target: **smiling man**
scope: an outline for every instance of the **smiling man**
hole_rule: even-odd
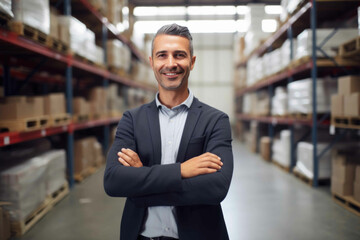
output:
[[[191,240],[227,240],[228,236],[220,203],[226,197],[232,177],[233,168],[232,141],[229,120],[226,114],[199,101],[188,88],[188,81],[190,73],[194,66],[196,58],[193,53],[192,36],[186,27],[173,24],[164,26],[155,35],[152,46],[152,55],[149,60],[158,84],[158,92],[154,101],[124,113],[123,117],[119,123],[114,142],[108,154],[106,168],[104,176],[104,187],[107,194],[116,197],[127,197],[121,224],[120,236],[121,240],[168,240],[172,239]]]

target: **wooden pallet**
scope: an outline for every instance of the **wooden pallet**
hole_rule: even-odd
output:
[[[349,211],[357,215],[358,216],[360,216],[360,202],[356,201],[353,196],[342,196],[338,194],[334,193],[332,194],[332,198],[335,202]]]
[[[121,76],[125,76],[127,75],[126,71],[122,68],[115,67],[113,66],[109,66],[108,68],[110,72],[111,72],[117,75]]]
[[[293,173],[295,177],[296,177],[302,181],[306,184],[312,186],[313,186],[313,179],[311,179],[307,177],[301,173],[297,171],[294,168]],[[330,185],[330,179],[318,179],[318,185]]]
[[[38,117],[31,117],[22,119],[8,120],[4,120],[0,121],[0,131],[3,132],[23,132],[36,130],[50,126],[49,116],[42,116]]]
[[[113,110],[109,112],[108,115],[110,117],[122,117],[123,113],[119,111]]]
[[[360,116],[356,117],[340,116],[332,116],[331,119],[331,124],[336,127],[343,128],[356,129],[360,129]]]
[[[357,59],[344,58],[340,56],[337,56],[333,58],[338,65],[341,66],[359,66],[359,60]],[[298,59],[294,60],[290,63],[289,67],[291,68],[295,68],[307,63],[311,62],[312,58],[311,56],[305,56]],[[317,57],[317,66],[320,67],[334,67],[335,65],[333,61],[329,59],[322,57]]]
[[[34,28],[28,25],[21,22],[14,21],[10,21],[8,24],[9,27],[11,31],[16,33],[20,35],[31,39],[43,45],[48,46],[50,45],[50,37],[46,34],[37,29]]]
[[[44,216],[59,202],[66,196],[69,194],[69,190],[68,183],[65,183],[61,188],[52,194],[46,197],[45,201],[23,221],[17,221],[11,222],[11,226],[12,232],[14,232],[17,237],[21,236],[25,233],[32,227]]]
[[[49,121],[50,121],[49,125],[54,127],[59,126],[68,125],[70,123],[71,119],[71,115],[66,113],[61,113],[63,114],[58,114],[50,115],[50,117]]]
[[[289,171],[290,173],[290,167],[286,166],[285,166],[281,164],[275,160],[272,160],[272,163],[276,166],[280,168],[282,170],[288,173]]]
[[[78,115],[74,115],[72,116],[73,122],[77,123],[89,121],[90,119],[90,118],[89,114],[80,114]]]
[[[61,41],[50,36],[49,37],[49,41],[47,42],[47,46],[53,50],[60,52],[64,54],[68,54],[70,52],[69,47],[69,46]]]
[[[339,56],[344,57],[342,58],[347,58],[360,57],[360,36],[359,36],[339,46]]]

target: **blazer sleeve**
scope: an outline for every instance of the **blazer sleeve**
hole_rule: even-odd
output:
[[[145,166],[140,168],[130,167],[123,166],[118,160],[117,152],[121,151],[122,148],[129,148],[136,152],[137,152],[135,139],[134,136],[133,118],[131,112],[125,112],[119,123],[113,145],[111,147],[108,153],[106,163],[106,167],[104,175],[104,188],[106,193],[111,196],[118,197],[132,197],[156,194],[167,193],[177,191],[181,191],[182,187],[181,180],[180,163],[165,165],[154,165],[150,167]],[[150,140],[148,144],[152,144]]]
[[[208,205],[214,205],[218,204],[226,197],[231,181],[233,170],[233,156],[231,142],[232,142],[230,125],[228,117],[225,115],[219,119],[214,128],[206,148],[206,152],[210,152],[216,154],[222,159],[223,163],[222,169],[214,173],[196,176],[192,178],[182,179],[182,191],[157,194],[133,198],[129,198],[139,207],[157,206],[179,206],[203,204]]]

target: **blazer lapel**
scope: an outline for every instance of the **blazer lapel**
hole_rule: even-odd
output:
[[[189,110],[186,122],[184,128],[179,148],[178,152],[177,161],[178,162],[183,162],[185,157],[186,152],[188,145],[189,142],[195,127],[198,121],[201,111],[201,104],[198,99],[194,97],[193,103],[192,104]]]
[[[155,101],[153,101],[153,102],[149,104],[147,110],[148,122],[148,126],[150,130],[151,137],[151,141],[153,146],[153,154],[154,158],[153,162],[149,162],[150,167],[151,166],[155,164],[161,164],[161,138],[159,120],[159,115],[157,107]]]

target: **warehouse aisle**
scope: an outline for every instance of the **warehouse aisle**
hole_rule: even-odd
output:
[[[222,204],[231,240],[257,240],[270,239],[283,240],[290,239],[294,240],[313,239],[319,240],[360,239],[360,218],[344,209],[333,202],[328,188],[313,189],[289,174],[284,172],[275,166],[260,159],[260,157],[249,152],[245,146],[241,145],[237,140],[233,142],[235,162],[233,181],[228,195]],[[68,197],[62,201],[21,239],[32,240],[106,240],[119,239],[119,226],[122,208],[124,200],[107,197],[104,192],[102,186],[103,169],[90,177],[81,184],[77,184]]]

